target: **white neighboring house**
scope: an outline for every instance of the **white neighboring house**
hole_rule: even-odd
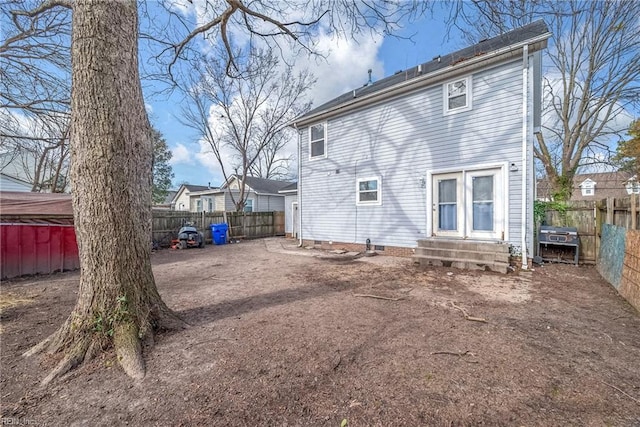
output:
[[[354,250],[372,249],[399,255],[414,255],[429,263],[506,271],[510,252],[521,256],[524,268],[533,254],[534,233],[533,214],[534,186],[533,147],[536,132],[540,132],[542,81],[542,53],[551,34],[543,20],[528,25],[419,65],[346,93],[295,119],[292,124],[299,132],[299,164],[298,191],[301,243]]]
[[[236,210],[234,202],[238,200],[240,193],[239,189],[240,177],[233,174],[221,187],[195,186],[182,186],[174,199],[175,210],[188,210],[192,212],[231,212]],[[247,195],[244,212],[269,212],[285,210],[285,196],[278,191],[292,183],[288,181],[273,180],[247,176],[245,180],[245,195]]]
[[[178,190],[171,201],[172,209],[178,211],[189,211],[196,212],[196,206],[191,206],[191,199],[190,195],[194,192],[198,192],[210,189],[212,188],[209,186],[194,185],[186,184],[182,184]]]
[[[9,191],[26,192],[30,192],[32,188],[31,184],[25,181],[10,176],[0,172],[0,191]]]

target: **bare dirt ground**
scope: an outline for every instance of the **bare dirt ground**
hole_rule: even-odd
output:
[[[593,267],[548,264],[530,273],[503,275],[442,268],[420,269],[409,260],[381,256],[357,259],[297,248],[283,239],[270,239],[181,251],[163,250],[153,255],[155,277],[164,300],[193,326],[186,331],[158,336],[154,347],[146,350],[147,376],[139,382],[126,377],[117,366],[113,353],[97,358],[44,389],[37,386],[53,362],[45,358],[23,358],[20,354],[55,330],[71,311],[77,294],[78,272],[4,282],[2,286],[1,377],[0,388],[2,424],[69,426],[161,425],[182,426],[400,426],[640,426],[640,316],[603,281]],[[464,319],[463,309],[470,316],[486,319],[486,323]]]

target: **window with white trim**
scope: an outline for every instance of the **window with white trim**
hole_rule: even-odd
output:
[[[309,155],[310,159],[318,158],[327,157],[326,142],[327,142],[326,133],[326,123],[321,123],[314,125],[310,126],[309,131]]]
[[[381,182],[380,177],[371,177],[367,178],[362,178],[357,180],[357,187],[356,191],[357,195],[356,205],[381,205]]]
[[[253,199],[248,199],[245,201],[244,208],[244,212],[253,212]]]
[[[585,179],[580,185],[582,196],[593,196],[595,192],[595,187],[597,183],[592,180],[589,178]]]
[[[444,103],[444,113],[447,114],[471,109],[471,77],[469,76],[445,83],[443,87]]]

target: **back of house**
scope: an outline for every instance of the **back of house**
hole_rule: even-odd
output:
[[[540,125],[541,81],[541,56],[550,34],[544,22],[539,21],[417,66],[347,93],[320,106],[295,120],[294,127],[299,131],[300,157],[297,207],[300,237],[305,244],[329,243],[359,250],[369,247],[400,255],[413,254],[421,241],[434,240],[444,243],[459,240],[499,243],[509,246],[511,252],[523,253],[523,264],[531,257],[533,246],[533,142]]]

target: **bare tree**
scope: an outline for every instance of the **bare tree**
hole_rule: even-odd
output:
[[[15,115],[7,110],[0,110],[0,121],[5,132],[2,136],[2,149],[3,155],[0,161],[0,170],[32,184],[32,191],[65,192],[68,188],[69,146],[69,116],[65,114],[37,114],[29,117],[22,115]]]
[[[45,350],[61,356],[59,363],[44,381],[45,383],[94,355],[109,343],[113,344],[120,364],[126,373],[137,378],[144,376],[144,365],[141,354],[141,340],[151,341],[156,329],[178,327],[183,324],[166,306],[157,292],[150,264],[152,141],[138,76],[137,11],[135,0],[117,2],[101,1],[46,1],[33,11],[16,13],[16,17],[34,18],[54,7],[71,7],[73,12],[72,57],[73,89],[71,99],[71,134],[72,153],[71,176],[73,191],[74,221],[79,248],[81,270],[79,295],[75,308],[60,329],[27,352],[28,356]]]
[[[140,347],[143,342],[151,343],[156,330],[184,327],[184,323],[164,304],[156,288],[150,263],[151,223],[151,184],[152,148],[150,127],[143,102],[138,63],[138,13],[136,0],[43,0],[29,10],[19,7],[12,11],[12,20],[17,30],[16,37],[29,38],[31,26],[51,13],[71,13],[71,51],[72,77],[70,142],[72,155],[70,176],[73,189],[74,220],[79,248],[81,270],[78,300],[70,316],[58,330],[25,354],[31,355],[44,351],[60,356],[59,363],[43,382],[48,382],[113,344],[118,361],[128,375],[139,378],[146,373]],[[385,0],[359,5],[364,9],[354,9],[349,1],[330,2],[310,1],[279,3],[256,1],[245,4],[238,0],[206,1],[207,13],[198,26],[179,42],[165,43],[172,58],[167,65],[178,64],[189,46],[197,36],[218,35],[228,57],[219,59],[229,69],[242,64],[231,49],[232,28],[246,29],[253,37],[269,37],[275,40],[290,38],[302,44],[301,34],[306,34],[306,41],[313,38],[309,29],[323,17],[339,17],[346,10],[345,22],[351,22],[353,27],[392,26],[395,19],[413,11],[419,4]],[[286,20],[282,10],[308,12],[305,6],[313,5],[343,5],[345,9],[320,14],[310,23]]]
[[[70,89],[70,27],[69,10],[65,8],[55,8],[26,20],[19,18],[30,8],[40,4],[31,0],[7,0],[0,5],[0,19],[3,24],[4,37],[0,43],[0,136],[5,154],[10,151],[12,155],[5,155],[2,163],[5,167],[12,161],[16,167],[15,174],[32,183],[32,191],[62,192],[67,188],[69,107]]]
[[[196,131],[197,137],[207,144],[218,161],[226,182],[230,177],[230,168],[238,176],[240,183],[238,195],[230,194],[237,211],[242,211],[248,195],[245,190],[245,178],[249,175],[270,178],[283,173],[282,168],[289,158],[278,158],[279,154],[288,142],[288,125],[292,119],[309,109],[310,103],[300,101],[314,81],[307,71],[295,74],[291,66],[281,66],[278,59],[271,50],[254,50],[242,64],[236,60],[238,75],[234,77],[228,75],[227,62],[214,59],[203,67],[198,79],[187,92],[187,104],[183,109],[182,123]],[[231,163],[225,154],[231,157]]]
[[[571,194],[573,178],[579,168],[609,161],[615,149],[610,146],[626,130],[626,126],[617,123],[626,110],[640,106],[640,29],[637,17],[640,16],[640,3],[632,0],[608,1],[570,1],[538,0],[527,2],[516,0],[476,0],[472,2],[459,1],[449,2],[451,20],[471,38],[484,38],[542,17],[549,24],[554,37],[547,54],[551,64],[545,71],[545,90],[543,118],[544,138],[539,140],[534,149],[534,155],[542,164],[556,199],[568,199]]]

